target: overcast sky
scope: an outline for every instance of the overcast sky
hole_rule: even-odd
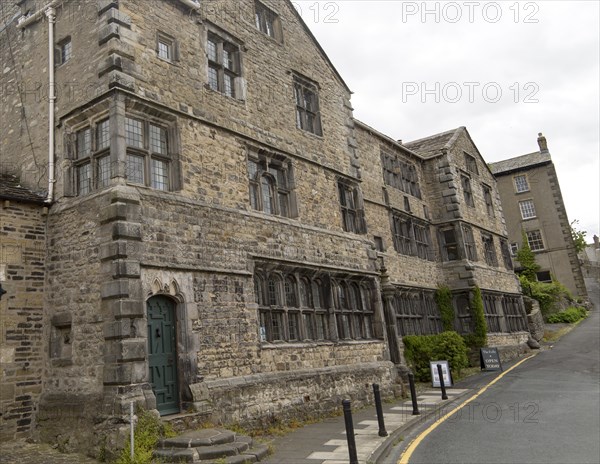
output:
[[[569,220],[579,219],[579,228],[587,231],[587,241],[591,243],[593,234],[600,234],[599,55],[599,1],[474,2],[424,2],[356,0],[317,1],[311,0],[295,0],[294,4],[321,45],[354,94],[352,98],[355,117],[393,138],[410,141],[465,125],[486,161],[493,162],[537,151],[537,133],[544,132],[557,170]]]

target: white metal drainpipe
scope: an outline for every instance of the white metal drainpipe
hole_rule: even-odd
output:
[[[56,17],[56,12],[54,7],[51,6],[44,12],[48,18],[48,56],[49,78],[49,90],[48,95],[49,103],[48,112],[49,116],[48,147],[48,192],[46,202],[52,203],[54,195],[55,173],[54,135],[55,103],[56,98],[55,93],[55,75],[54,71],[55,67],[54,56],[54,28]]]

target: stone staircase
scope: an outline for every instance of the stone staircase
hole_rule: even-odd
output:
[[[158,447],[153,456],[162,462],[179,463],[230,464],[249,464],[262,460],[268,453],[267,446],[254,443],[252,438],[239,435],[227,430],[217,429],[204,429],[186,432],[176,437],[163,439],[159,441]]]

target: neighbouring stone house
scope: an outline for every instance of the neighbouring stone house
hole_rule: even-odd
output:
[[[44,285],[42,344],[33,344],[40,368],[34,372],[38,387],[30,398],[37,437],[96,454],[125,423],[130,401],[167,415],[193,411],[227,423],[332,410],[343,396],[367,402],[373,381],[388,391],[401,389],[397,373],[403,369],[402,335],[441,332],[440,314],[432,297],[438,285],[446,284],[454,290],[457,331],[470,332],[470,292],[477,284],[483,292],[491,346],[522,345],[528,337],[519,285],[513,273],[495,180],[464,127],[404,145],[353,119],[350,90],[289,1],[108,0],[39,2],[24,0],[14,10],[2,12],[3,103],[1,132],[3,172],[11,172],[31,191],[44,191],[42,268]],[[19,314],[15,293],[22,291],[7,279],[8,314]],[[2,329],[6,342],[20,322],[9,318]],[[49,33],[53,33],[55,67],[47,66]],[[3,414],[0,424],[6,437],[18,432]],[[48,87],[49,70],[54,69],[55,86]],[[15,408],[16,397],[2,408]],[[4,228],[2,238],[14,235]]]
[[[575,297],[587,298],[587,294],[579,260],[572,237],[571,229],[563,199],[556,170],[551,158],[546,138],[540,133],[537,140],[539,151],[493,163],[489,165],[496,178],[504,210],[512,254],[516,256],[517,251],[521,248],[524,234],[531,249],[536,254],[536,263],[541,267],[537,274],[538,281],[549,282],[555,279],[567,287]]]

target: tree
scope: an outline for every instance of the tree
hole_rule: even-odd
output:
[[[517,251],[516,257],[520,264],[522,269],[520,272],[520,275],[524,276],[528,281],[533,282],[537,280],[537,273],[540,269],[540,266],[536,263],[535,259],[535,255],[532,251],[529,245],[525,231],[522,234],[522,244],[521,248]]]
[[[570,223],[571,234],[575,247],[576,252],[579,253],[585,249],[587,245],[586,243],[585,236],[587,233],[587,231],[581,231],[576,229],[575,226],[579,224],[579,220],[575,220]]]

